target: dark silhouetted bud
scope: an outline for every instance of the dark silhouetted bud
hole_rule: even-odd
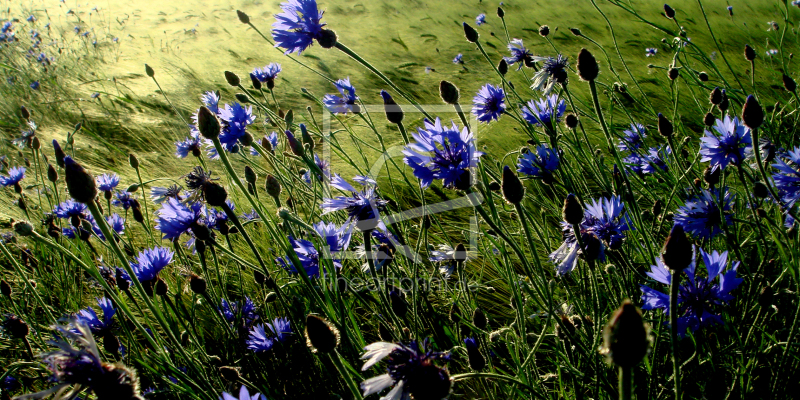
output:
[[[250,19],[248,15],[242,11],[240,10],[236,10],[239,21],[245,24],[249,24],[250,23]]]
[[[710,166],[704,170],[703,179],[709,186],[713,186],[719,183],[721,168],[713,168]]]
[[[225,380],[229,382],[237,382],[240,378],[240,374],[238,368],[233,367],[229,366],[223,366],[218,369],[221,377]]]
[[[396,288],[392,288],[389,292],[389,298],[393,312],[400,318],[404,318],[407,313],[408,309],[408,305],[405,300],[405,296],[400,289]]]
[[[711,92],[709,98],[711,104],[718,105],[722,102],[723,98],[723,94],[721,89],[719,87],[715,87]]]
[[[47,175],[49,181],[55,183],[58,179],[58,172],[52,164],[48,164]]]
[[[499,18],[504,18],[505,13],[503,9],[500,7],[498,7],[497,10],[497,14]]]
[[[439,92],[440,90],[440,95],[443,101],[448,104],[457,104],[459,100],[459,90],[453,83],[444,80],[440,82]]]
[[[236,100],[241,103],[243,104],[247,104],[250,103],[250,99],[247,96],[247,95],[240,93],[236,93],[235,96]]]
[[[22,339],[26,337],[30,331],[29,326],[23,320],[16,316],[11,314],[7,314],[3,322],[2,327],[6,334],[12,338],[17,339]]]
[[[579,122],[578,118],[575,114],[569,113],[565,118],[565,122],[568,128],[573,129],[574,129],[578,126],[578,122]]]
[[[651,210],[653,215],[657,217],[661,214],[663,207],[663,202],[659,199],[660,200],[656,200]]]
[[[131,208],[132,212],[132,215],[135,221],[140,224],[144,223],[145,218],[140,207],[133,207]]]
[[[464,341],[468,356],[468,360],[470,368],[475,371],[483,370],[486,366],[486,361],[484,357],[481,353],[477,341],[473,338],[465,338]]]
[[[765,198],[769,196],[769,191],[766,185],[760,181],[756,181],[754,184],[753,191],[753,195],[757,198]]]
[[[518,204],[524,199],[525,188],[518,176],[514,173],[512,169],[507,166],[505,166],[503,170],[502,181],[502,193],[505,200],[511,204]]]
[[[569,28],[570,32],[575,36],[582,36],[580,29],[576,28]]]
[[[583,80],[588,81],[592,81],[596,79],[599,73],[599,67],[595,58],[588,50],[584,48],[580,52],[577,59],[577,68],[579,77]]]
[[[270,174],[266,179],[265,189],[268,195],[269,195],[278,201],[279,197],[281,193],[281,186],[279,180]]]
[[[219,137],[221,127],[216,115],[210,111],[207,107],[201,106],[197,112],[198,129],[205,138],[212,140]]]
[[[97,194],[97,190],[94,178],[88,171],[70,157],[65,157],[65,178],[70,196],[75,200],[81,203],[87,204],[93,201]]]
[[[709,80],[709,76],[708,75],[705,71],[701,71],[698,75],[698,79],[703,82],[707,82]]]
[[[658,112],[658,131],[662,136],[667,137],[672,136],[673,132],[673,124],[662,114]]]
[[[256,180],[257,180],[257,176],[254,170],[248,165],[246,165],[244,171],[245,179],[248,183],[255,184]]]
[[[218,184],[214,182],[208,182],[202,186],[203,196],[207,203],[212,206],[217,207],[223,207],[227,198],[227,192],[223,186]]]
[[[745,45],[744,53],[745,59],[748,61],[754,61],[756,57],[756,53],[754,49],[748,44]]]
[[[302,158],[304,154],[304,150],[302,145],[294,136],[291,131],[287,130],[285,133],[287,137],[287,141],[292,152],[295,155]]]
[[[19,208],[23,211],[27,211],[27,206],[24,197],[20,197],[17,201],[16,203],[18,207]],[[20,187],[18,183],[17,185],[16,183],[15,188],[17,188],[17,193],[21,193],[21,185]]]
[[[57,140],[54,139],[53,142],[54,151],[57,164],[60,167],[64,169],[65,165],[63,160],[66,155]]]
[[[30,119],[30,112],[24,105],[20,107],[21,115],[23,119],[28,120]]]
[[[166,282],[162,279],[158,278],[155,283],[155,294],[159,296],[166,296],[168,293],[168,286]]]
[[[453,303],[449,313],[449,317],[450,321],[456,323],[460,322],[461,318],[460,314],[460,310],[457,303]]]
[[[392,123],[396,124],[400,124],[402,122],[404,115],[402,110],[400,106],[395,102],[390,94],[386,90],[381,90],[380,94],[383,98],[385,111],[387,120]]]
[[[664,14],[667,18],[672,19],[675,17],[675,10],[668,5],[666,4],[664,4]]]
[[[292,126],[293,122],[293,110],[291,109],[289,109],[282,117],[287,126]]]
[[[275,149],[273,147],[271,142],[265,137],[266,138],[262,138],[261,143],[260,143],[263,148],[272,153],[274,153]]]
[[[476,308],[473,313],[472,320],[473,325],[478,328],[482,330],[486,329],[488,325],[488,320],[485,314],[480,308]]]
[[[569,194],[564,201],[564,204],[562,210],[562,219],[571,225],[576,225],[583,221],[584,215],[584,211],[582,206],[577,198],[574,194]]]
[[[745,126],[751,129],[758,129],[764,121],[764,113],[763,109],[756,98],[752,95],[749,95],[742,109],[742,120]]]
[[[673,81],[679,77],[679,70],[676,68],[670,68],[668,71],[668,75],[669,79],[673,80]]]
[[[229,85],[233,87],[238,87],[240,84],[240,78],[233,72],[229,71],[225,71],[224,74],[226,80]]]
[[[384,341],[389,342],[393,342],[394,340],[391,330],[384,324],[380,322],[379,327],[379,337]]]
[[[195,293],[200,295],[204,295],[207,290],[207,283],[205,279],[197,275],[193,274],[190,277],[190,289]]]
[[[270,303],[275,302],[278,298],[278,296],[276,292],[272,292],[268,293],[265,299],[266,304],[267,303]]]
[[[454,252],[454,260],[459,263],[462,263],[466,261],[468,257],[468,254],[465,245],[462,243],[460,243],[455,247]]]
[[[311,348],[313,352],[328,353],[334,350],[339,343],[340,337],[338,329],[333,326],[330,322],[313,314],[309,314],[306,319],[306,325],[305,334],[307,341],[307,345]]]
[[[681,225],[675,224],[666,240],[661,254],[662,260],[667,267],[674,271],[681,271],[688,267],[692,262],[693,254],[692,245],[683,229]]]
[[[256,90],[261,90],[262,86],[262,84],[255,75],[251,73],[250,75],[252,87]]]
[[[496,192],[500,190],[501,188],[501,187],[500,183],[496,181],[492,181],[491,183],[490,181],[489,188],[490,190]]]
[[[1,281],[0,282],[0,292],[3,296],[10,297],[12,293],[12,291],[11,287],[7,281],[3,280]]]
[[[38,137],[34,136],[31,140],[31,148],[35,150],[39,150],[41,147],[41,143]]]
[[[306,128],[305,124],[301,123],[299,125],[301,132],[301,137],[304,147],[308,149],[309,151],[313,152],[315,147],[315,143],[313,139]]]
[[[145,64],[145,71],[147,76],[153,78],[154,76],[154,71],[152,67],[151,67],[147,64]]]
[[[761,208],[756,208],[756,214],[759,218],[763,218],[762,219],[767,217],[767,214],[765,210]]]
[[[539,29],[539,34],[543,37],[547,37],[550,33],[550,29],[548,25],[541,25]]]
[[[727,94],[725,90],[723,90],[722,93],[722,99],[718,105],[717,106],[724,114],[728,108],[730,104],[729,101]]]
[[[197,240],[195,240],[195,248],[196,252],[202,255],[204,255],[207,247],[206,243],[204,240],[200,239],[200,237],[195,234]],[[201,225],[199,224],[196,226],[205,228],[206,230],[208,229],[205,225]],[[196,227],[192,227],[193,234],[196,229]]]
[[[774,289],[770,286],[766,286],[761,289],[759,294],[758,301],[759,306],[763,308],[768,308],[772,306],[773,302],[774,294]]]
[[[140,165],[139,162],[138,158],[132,153],[130,153],[129,156],[129,164],[133,169],[138,170]]]
[[[468,41],[473,43],[477,42],[479,38],[479,34],[478,33],[475,29],[465,22],[463,24],[464,31],[466,38]]]
[[[119,290],[124,291],[128,290],[130,287],[131,282],[128,278],[127,280],[126,277],[125,272],[121,269],[117,269],[116,272],[115,277],[117,286]]]
[[[498,65],[498,70],[501,75],[506,75],[506,74],[508,71],[508,64],[505,59],[501,59],[501,60]]]
[[[603,333],[604,342],[600,352],[605,355],[612,364],[625,368],[630,368],[639,364],[649,351],[649,330],[639,309],[626,299],[614,313],[605,327]]]
[[[472,176],[471,172],[467,169],[463,169],[457,179],[454,185],[456,189],[466,191],[471,189],[472,183]]]
[[[716,121],[716,120],[715,116],[711,113],[706,113],[706,115],[704,117],[704,125],[710,127],[714,125]]]
[[[598,258],[601,254],[603,250],[603,243],[596,234],[591,233],[589,234],[585,234],[582,236],[583,242],[582,254],[581,255],[584,259],[589,260],[594,260]],[[617,242],[620,246],[621,246],[621,242]]]
[[[796,81],[789,76],[785,74],[784,74],[782,78],[784,88],[788,91],[791,92],[795,92],[797,88]]]
[[[321,34],[322,35],[318,38],[318,42],[322,48],[329,49],[335,46],[338,40],[338,36],[333,30],[327,29],[322,29]]]
[[[116,356],[119,352],[120,344],[119,340],[116,335],[110,333],[106,333],[103,338],[103,344],[104,350],[108,353]]]

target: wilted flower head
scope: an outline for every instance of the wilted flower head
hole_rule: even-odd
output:
[[[674,221],[682,226],[686,232],[691,234],[696,237],[703,239],[710,239],[723,232],[723,223],[729,226],[732,222],[731,210],[733,205],[732,199],[733,195],[729,192],[727,187],[713,188],[711,190],[701,189],[699,193],[689,198],[684,206],[679,207],[677,212],[674,216]],[[722,206],[721,210],[718,204]]]
[[[473,99],[473,105],[472,112],[480,122],[489,122],[492,120],[498,120],[505,110],[505,91],[500,87],[489,84],[485,84],[479,91]]]
[[[553,173],[559,168],[559,158],[557,152],[545,144],[536,145],[535,151],[529,151],[521,155],[517,164],[517,171],[534,178],[543,179],[544,183],[549,183],[553,181]]]
[[[523,40],[515,38],[511,40],[507,46],[511,54],[511,57],[504,57],[509,66],[514,65],[516,62],[518,65],[517,70],[521,69],[525,65],[531,63],[533,60],[533,55],[523,44]]]
[[[800,147],[795,147],[794,149],[785,153],[783,157],[779,157],[772,166],[779,171],[772,175],[775,185],[778,190],[778,195],[785,204],[787,208],[792,208],[800,198]]]
[[[739,166],[744,161],[747,149],[752,146],[750,129],[740,124],[738,118],[726,115],[723,120],[717,119],[713,128],[716,132],[716,134],[706,130],[705,135],[701,140],[700,153],[702,157],[700,161],[704,162],[708,161],[713,169],[722,169],[723,171],[728,164]]]
[[[427,188],[435,180],[442,179],[445,187],[454,189],[465,176],[469,177],[469,169],[477,167],[478,162],[483,153],[476,150],[475,140],[472,134],[466,127],[459,131],[458,127],[453,121],[451,127],[444,126],[438,117],[434,123],[424,120],[424,128],[419,128],[417,134],[411,134],[415,141],[409,144],[404,150],[404,162],[414,170],[414,176],[418,178],[422,187]]]
[[[314,39],[319,40],[323,34],[323,28],[326,24],[321,23],[323,12],[318,11],[316,0],[290,0],[280,5],[283,12],[276,15],[276,21],[272,26],[272,34],[276,43],[275,46],[285,49],[285,54],[289,54],[293,52],[301,53],[313,44]]]
[[[568,59],[559,54],[557,58],[534,56],[533,61],[543,63],[540,70],[533,76],[531,88],[535,90],[542,90],[546,96],[554,87],[556,83],[562,83],[566,81],[567,77],[567,68],[569,65]]]
[[[537,101],[531,99],[522,109],[523,118],[529,123],[538,126],[542,126],[550,129],[554,129],[555,124],[559,122],[566,109],[566,105],[564,100],[559,98],[557,94],[551,94]]]
[[[359,113],[360,107],[355,103],[360,99],[355,93],[355,89],[351,84],[348,76],[347,78],[338,80],[334,84],[341,95],[341,97],[334,95],[328,94],[323,97],[323,103],[329,111],[335,114],[346,114],[349,112]]]
[[[447,370],[434,364],[437,361],[449,361],[449,354],[429,350],[427,340],[420,343],[413,341],[407,345],[382,342],[372,343],[364,348],[365,352],[361,359],[366,360],[361,371],[365,371],[387,357],[387,373],[366,380],[361,383],[364,397],[380,392],[385,389],[393,386],[395,387],[382,398],[386,400],[397,400],[409,398],[422,399],[442,399],[448,396],[452,384]]]

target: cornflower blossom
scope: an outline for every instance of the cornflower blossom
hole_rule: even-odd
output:
[[[331,113],[338,114],[346,114],[350,112],[356,113],[360,112],[360,108],[356,103],[360,98],[356,96],[354,86],[351,85],[349,77],[347,78],[338,80],[334,84],[341,95],[341,97],[331,94],[327,94],[323,97],[322,102]]]
[[[189,204],[181,202],[178,198],[170,197],[162,204],[160,209],[155,213],[159,216],[155,219],[156,225],[156,229],[163,233],[163,239],[172,240],[179,239],[182,234],[186,233],[190,233],[191,229],[197,225],[203,215],[203,208],[202,204],[197,202]]]
[[[522,109],[523,118],[529,123],[536,126],[542,126],[550,130],[554,129],[555,124],[559,122],[566,109],[566,105],[564,100],[559,98],[557,94],[552,94],[538,100],[530,100]]]
[[[202,153],[201,151],[203,146],[207,146],[211,144],[211,141],[202,137],[199,131],[195,131],[191,132],[189,137],[182,141],[175,142],[176,149],[175,156],[179,158],[186,158],[190,154],[198,158]]]
[[[60,218],[64,219],[68,219],[76,216],[81,218],[86,219],[88,215],[87,211],[87,207],[85,204],[77,202],[72,199],[69,199],[61,203],[54,208],[53,214]]]
[[[355,223],[357,228],[361,230],[371,230],[377,227],[379,228],[384,225],[380,220],[380,211],[385,208],[387,201],[377,197],[375,184],[362,180],[364,188],[360,191],[356,189],[337,174],[331,180],[330,186],[345,192],[350,192],[351,196],[341,196],[333,198],[324,198],[321,205],[323,211],[322,215],[341,210],[347,210],[350,220]]]
[[[118,190],[115,195],[116,198],[111,203],[116,206],[121,207],[126,210],[133,206],[135,199],[130,193],[126,191]]]
[[[114,328],[114,317],[116,310],[110,299],[104,297],[96,299],[99,306],[103,313],[102,319],[99,317],[93,308],[89,307],[80,311],[76,314],[75,318],[83,322],[91,331],[93,335],[103,336]],[[72,332],[79,333],[77,329]]]
[[[451,356],[447,353],[428,350],[428,343],[426,339],[422,342],[412,341],[408,345],[383,342],[372,343],[364,348],[365,352],[360,359],[366,360],[362,368],[363,372],[382,360],[387,359],[387,373],[363,381],[360,386],[364,397],[381,392],[390,387],[394,388],[380,399],[389,400],[398,400],[411,398],[442,399],[448,396],[452,384],[447,369],[433,364],[438,361],[448,362]]]
[[[651,147],[646,154],[642,155],[640,159],[640,166],[642,174],[654,174],[659,170],[665,171],[669,169],[666,161],[672,152],[671,148],[668,145],[661,148]]]
[[[183,190],[182,186],[177,185],[173,185],[169,187],[152,187],[150,193],[150,197],[152,201],[156,204],[161,204],[168,200],[168,199],[173,198],[179,201],[183,200],[181,194]]]
[[[268,151],[275,152],[278,146],[278,137],[277,133],[273,131],[268,135],[263,136],[269,143],[271,147]],[[256,147],[251,147],[250,154],[253,156],[261,156],[255,148]]]
[[[257,393],[251,396],[247,388],[243,385],[242,385],[239,392],[238,397],[237,397],[226,392],[223,392],[219,398],[221,400],[267,400],[266,396],[260,393]]]
[[[303,270],[309,278],[321,277],[321,254],[312,242],[304,239],[296,239],[290,236],[289,241],[292,246],[296,256]],[[280,264],[290,275],[295,275],[301,272],[292,261],[290,257],[285,257],[276,259],[276,263]],[[338,260],[334,259],[332,262],[334,268],[338,270],[342,268],[342,263]],[[342,228],[346,227],[343,224]]]
[[[656,48],[647,48],[645,49],[646,57],[652,57],[656,56],[658,49]]]
[[[252,112],[252,106],[244,107],[236,101],[233,105],[225,104],[223,109],[219,110],[219,117],[224,122],[219,136],[219,140],[223,147],[229,152],[233,152],[239,141],[246,133],[246,128],[255,121],[255,116]]]
[[[259,81],[263,83],[274,82],[277,76],[282,70],[281,65],[277,63],[271,63],[262,68],[255,68],[251,74],[251,76],[255,78]]]
[[[256,308],[255,305],[249,297],[245,295],[243,303],[236,302],[232,302],[222,299],[220,309],[219,309],[226,321],[232,323],[236,321],[244,320],[245,324],[249,326],[250,324],[259,319],[259,317],[255,312]]]
[[[723,120],[717,119],[713,128],[717,133],[706,130],[701,142],[699,154],[702,156],[700,162],[709,162],[713,170],[719,169],[723,170],[729,165],[740,166],[746,157],[747,149],[752,147],[752,142],[750,129],[740,124],[737,117],[732,118],[726,115]]]
[[[517,171],[533,178],[541,179],[546,183],[552,183],[554,180],[553,175],[558,168],[560,163],[558,155],[556,151],[545,144],[536,145],[535,151],[529,151],[521,155],[517,164]]]
[[[445,188],[456,188],[460,182],[468,180],[470,176],[470,169],[476,168],[480,158],[484,153],[477,151],[473,134],[465,127],[461,131],[453,121],[451,127],[444,126],[438,116],[433,124],[426,119],[424,123],[424,128],[418,128],[418,132],[411,135],[415,141],[410,143],[403,151],[404,156],[404,162],[412,168],[414,176],[420,179],[421,188],[427,188],[435,180],[441,179]]]
[[[113,214],[105,218],[109,227],[115,235],[120,235],[124,234],[125,228],[125,219],[118,214],[113,212]],[[92,230],[101,240],[105,241],[106,239],[99,226],[91,215],[90,215],[85,219],[92,224]]]
[[[678,336],[685,337],[687,331],[694,333],[700,328],[724,323],[722,316],[718,311],[734,298],[731,293],[741,284],[743,279],[737,277],[737,270],[740,262],[734,262],[728,267],[728,251],[720,252],[714,251],[707,253],[701,247],[700,252],[706,271],[706,277],[700,276],[697,272],[695,256],[696,247],[693,246],[693,262],[683,271],[686,275],[686,281],[680,284],[678,295],[677,324]],[[669,316],[670,310],[669,295],[645,285],[639,285],[642,292],[643,310],[651,310],[660,309]],[[656,281],[668,286],[671,284],[671,272],[658,256],[655,265],[651,265],[651,271],[646,274]]]
[[[130,265],[138,280],[143,283],[153,283],[161,270],[170,264],[173,260],[174,252],[167,248],[163,247],[157,247],[139,252],[135,263],[130,261]]]
[[[632,123],[629,129],[623,131],[623,136],[616,148],[623,151],[637,152],[644,144],[644,140],[647,136],[646,129],[642,124],[636,123]]]
[[[252,327],[249,332],[249,336],[246,342],[247,348],[256,352],[263,352],[271,350],[276,341],[282,343],[286,342],[291,338],[292,332],[290,321],[286,318],[277,317],[271,322],[267,322],[263,324],[259,324]]]
[[[453,64],[462,64],[463,62],[463,55],[460,53],[456,55],[453,60],[452,59]]]
[[[318,181],[330,180],[331,176],[330,171],[330,163],[325,159],[320,157],[315,152],[314,157],[314,162],[317,166],[322,172],[322,175],[316,174],[315,175]],[[311,180],[312,172],[308,169],[303,176],[303,180],[310,185],[312,184],[312,178]]]
[[[17,187],[22,179],[24,179],[25,175],[26,167],[14,167],[8,170],[8,176],[0,176],[0,186],[6,187],[13,186]]]
[[[507,47],[511,54],[511,57],[503,57],[509,66],[516,64],[518,64],[517,68],[518,72],[523,66],[532,62],[533,60],[533,55],[523,44],[523,40],[514,38],[510,41]]]
[[[568,59],[559,54],[556,58],[548,57],[533,56],[532,62],[543,62],[540,70],[532,77],[532,83],[531,88],[535,90],[542,90],[546,96],[550,93],[557,83],[561,83],[565,82],[568,76],[567,71],[569,64]]]
[[[701,189],[699,193],[689,198],[684,206],[680,206],[674,217],[675,223],[681,225],[685,231],[700,239],[711,239],[719,234],[723,232],[723,224],[728,225],[732,224],[732,217],[731,212],[733,204],[733,195],[729,192],[727,187],[722,187],[709,190]]]
[[[486,23],[486,14],[482,13],[476,17],[476,24],[479,26],[485,23]]]
[[[791,209],[800,199],[800,147],[794,147],[792,151],[788,151],[781,157],[776,158],[776,163],[771,165],[779,171],[771,175],[778,191],[778,195],[787,208]]]
[[[493,120],[499,120],[500,116],[504,113],[506,108],[505,101],[505,91],[500,87],[489,84],[485,84],[473,98],[473,104],[472,113],[477,117],[478,121],[487,123]]]
[[[299,55],[310,46],[312,45],[314,40],[319,40],[323,35],[323,28],[326,24],[320,23],[324,13],[318,11],[316,0],[290,0],[280,5],[283,12],[276,15],[276,21],[272,26],[272,33],[275,43],[275,47],[279,47],[285,49],[285,54],[290,54],[295,52]]]
[[[116,188],[119,184],[120,180],[119,176],[115,173],[110,174],[106,173],[101,175],[96,178],[97,189],[104,192],[110,192]]]

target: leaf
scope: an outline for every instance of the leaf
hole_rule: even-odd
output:
[[[406,44],[398,37],[399,38],[392,38],[391,40],[396,43],[400,45],[407,51],[409,50]]]

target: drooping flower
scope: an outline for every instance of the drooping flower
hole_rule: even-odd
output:
[[[96,299],[99,306],[103,313],[102,320],[97,314],[93,308],[89,307],[77,313],[76,318],[86,324],[94,335],[103,336],[114,328],[114,317],[116,310],[110,299],[104,297]],[[79,333],[77,329],[72,332]]]
[[[323,210],[323,215],[340,210],[346,210],[350,218],[360,230],[370,230],[381,225],[379,212],[386,206],[387,202],[377,197],[375,184],[366,183],[361,191],[357,190],[337,174],[331,180],[331,186],[340,190],[352,193],[347,197],[343,196],[323,199],[321,206]]]
[[[656,56],[658,49],[656,48],[647,48],[645,49],[646,55],[646,57],[651,57]]]
[[[54,208],[53,214],[60,218],[64,219],[68,219],[74,216],[77,216],[86,219],[87,215],[87,207],[85,204],[77,202],[72,199],[68,199],[67,201],[61,203]]]
[[[154,281],[157,277],[160,271],[172,262],[174,254],[170,249],[163,247],[156,247],[151,249],[146,249],[138,253],[137,262],[131,262],[130,265],[139,281],[144,283]]]
[[[783,157],[776,158],[776,163],[771,166],[779,170],[772,175],[775,185],[778,190],[778,195],[785,204],[787,208],[792,208],[800,198],[800,147],[795,147],[794,149],[785,153]]]
[[[509,66],[516,64],[518,64],[517,70],[520,70],[524,65],[529,64],[533,62],[533,55],[523,44],[523,40],[514,38],[510,41],[507,47],[511,54],[511,57],[503,57]]]
[[[126,191],[118,190],[115,195],[116,198],[111,203],[116,206],[121,207],[126,210],[133,206],[135,199],[133,195]]]
[[[220,397],[220,400],[267,400],[266,396],[262,395],[261,393],[257,393],[251,396],[247,388],[243,385],[242,385],[239,392],[238,397],[232,395],[226,392],[223,392]]]
[[[646,129],[642,124],[636,123],[632,123],[629,129],[623,131],[623,137],[617,146],[619,150],[624,151],[637,152],[644,144],[644,140],[647,136]]]
[[[201,203],[186,204],[173,197],[169,197],[166,201],[162,203],[162,207],[157,211],[156,228],[164,234],[163,239],[172,240],[178,239],[182,234],[187,233],[198,223],[203,214],[203,208]]]
[[[313,40],[319,40],[323,34],[323,28],[326,24],[321,23],[323,12],[318,11],[316,0],[290,0],[280,5],[283,12],[276,15],[276,21],[272,26],[272,34],[276,43],[275,46],[285,49],[285,54],[289,54],[293,52],[301,53],[313,44]]]
[[[179,201],[183,201],[181,194],[183,188],[178,185],[173,185],[167,188],[163,187],[152,187],[150,193],[150,197],[152,201],[156,204],[160,204],[164,203],[167,199],[173,198]]]
[[[252,105],[246,108],[237,102],[232,105],[225,104],[223,109],[219,113],[220,119],[225,122],[219,137],[219,141],[228,152],[233,151],[239,140],[247,133],[245,129],[255,121],[255,117],[252,111]]]
[[[499,120],[500,116],[504,113],[506,107],[505,102],[505,93],[502,87],[485,84],[473,98],[473,105],[472,112],[480,122],[489,122],[492,120]]]
[[[260,317],[255,312],[256,308],[255,305],[249,297],[245,295],[243,303],[235,302],[230,302],[222,298],[220,310],[227,321],[232,323],[236,321],[244,320],[245,324],[249,326],[249,325]]]
[[[704,136],[701,140],[700,153],[701,157],[700,161],[704,162],[708,161],[713,169],[719,168],[723,170],[730,164],[738,167],[745,160],[746,150],[752,146],[752,142],[750,129],[740,124],[737,117],[732,118],[726,115],[723,120],[717,119],[714,128],[716,134],[706,130]]]
[[[449,354],[430,350],[426,339],[421,343],[413,341],[407,345],[382,342],[372,343],[364,348],[365,352],[360,359],[366,360],[361,371],[365,371],[387,357],[387,373],[363,381],[360,386],[364,397],[378,393],[385,389],[394,386],[382,399],[389,400],[398,400],[411,398],[422,399],[442,399],[448,396],[452,385],[448,370],[433,363],[439,361],[449,361]]]
[[[465,126],[461,131],[453,121],[451,127],[444,126],[438,116],[433,124],[426,119],[424,123],[424,128],[419,128],[417,134],[411,134],[415,141],[409,144],[404,150],[404,162],[413,169],[414,176],[420,179],[421,188],[427,188],[435,180],[442,179],[445,187],[454,188],[462,181],[469,178],[470,169],[476,168],[480,158],[484,154],[476,150],[475,140],[472,134]]]
[[[518,160],[517,167],[517,171],[533,178],[542,179],[546,183],[551,183],[553,180],[553,174],[559,167],[560,162],[557,152],[545,144],[539,144],[534,151],[529,151],[523,154]]]
[[[119,185],[120,181],[119,176],[115,173],[110,174],[106,173],[97,177],[96,180],[98,190],[105,192],[109,192],[115,189]]]
[[[537,101],[531,99],[522,109],[523,118],[530,124],[538,126],[543,126],[549,129],[554,129],[556,123],[558,123],[566,110],[566,104],[564,100],[559,98],[557,94],[551,94]]]
[[[569,64],[568,59],[559,54],[556,58],[535,56],[531,59],[535,62],[543,62],[541,69],[533,76],[531,88],[535,90],[541,90],[547,96],[557,83],[561,83],[565,82],[568,76],[567,72],[567,68]]]
[[[674,214],[674,221],[682,226],[686,232],[690,233],[694,236],[703,239],[710,239],[723,232],[722,226],[732,224],[732,218],[731,211],[733,204],[733,195],[729,192],[727,187],[715,188],[710,190],[700,189],[700,193],[689,198],[684,206],[679,207],[678,211]]]
[[[274,81],[276,78],[278,73],[280,73],[282,69],[280,64],[276,63],[271,63],[262,68],[255,68],[251,74],[254,77],[259,81],[263,83],[266,83],[270,81]]]
[[[707,253],[701,248],[700,253],[707,272],[706,277],[698,276],[695,261],[691,263],[689,267],[683,270],[688,278],[680,285],[678,299],[678,315],[677,326],[679,336],[685,337],[687,329],[692,333],[703,327],[725,323],[719,310],[733,299],[731,292],[739,286],[744,279],[737,277],[737,269],[740,262],[734,262],[728,267],[728,251],[720,252],[714,251]],[[643,310],[662,309],[666,314],[670,314],[669,295],[644,285],[639,285],[642,292]],[[670,271],[659,257],[656,261],[656,265],[651,265],[651,272],[646,274],[659,283],[669,286],[671,277]]]
[[[360,99],[355,93],[355,88],[351,85],[349,76],[347,78],[338,80],[334,84],[341,95],[341,97],[330,94],[325,95],[322,101],[323,103],[329,111],[335,114],[347,114],[348,112],[352,112],[356,113],[360,112],[360,107],[355,103]]]
[[[4,187],[14,186],[18,185],[21,180],[24,179],[25,175],[26,167],[14,167],[8,170],[8,176],[0,176],[0,184]]]
[[[460,53],[458,53],[454,58],[452,61],[455,64],[462,64],[463,62],[463,55]]]

